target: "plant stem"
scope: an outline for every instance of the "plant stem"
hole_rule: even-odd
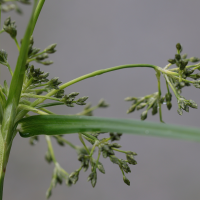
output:
[[[35,98],[44,98],[57,101],[61,102],[61,100],[57,98],[53,97],[49,97],[40,95],[36,95],[28,93],[24,93],[20,96],[24,97]]]
[[[36,24],[41,11],[44,3],[45,3],[45,0],[40,0],[35,10],[35,11],[33,19],[33,25],[34,23],[33,30],[34,30]]]
[[[0,200],[3,200],[3,190],[4,180],[6,169],[7,164],[10,152],[11,146],[8,147],[6,144],[6,143],[3,139],[2,135],[0,133]]]
[[[110,68],[99,70],[93,72],[82,76],[72,80],[60,86],[58,91],[55,89],[50,92],[49,93],[45,95],[45,97],[49,97],[55,94],[60,90],[64,89],[69,86],[81,81],[85,79],[93,77],[99,75],[109,72],[126,68],[144,67],[151,68],[164,71],[165,73],[165,70],[161,70],[163,69],[159,67],[154,65],[146,64],[129,64],[127,65],[123,65]],[[36,100],[30,105],[33,107],[34,107],[41,103],[45,101],[46,98],[41,98]],[[27,111],[22,111],[18,116],[16,120],[17,121],[25,116],[26,113],[27,115]],[[173,74],[175,72],[170,72],[171,75],[171,73]],[[176,72],[175,74],[177,74]]]
[[[166,74],[165,76],[166,80],[168,84],[169,84],[173,91],[177,99],[179,99],[179,95],[176,90],[172,84],[169,80]]]
[[[20,51],[20,47],[18,42],[15,36],[14,40],[18,49],[18,51]]]
[[[55,157],[55,156],[52,145],[50,136],[45,135],[45,138],[47,142],[49,151],[51,155],[52,159],[55,165],[57,163]]]
[[[110,68],[94,71],[94,72],[81,76],[66,83],[65,83],[59,87],[59,90],[65,89],[67,87],[83,80],[86,79],[93,77],[109,72],[122,69],[127,68],[144,67],[156,69],[158,69],[158,66],[147,64],[129,64],[127,65],[123,65]],[[45,95],[47,96],[51,96],[58,92],[58,90],[54,90],[56,89],[53,90],[47,94]],[[42,100],[37,100],[32,104],[36,104],[36,105],[43,102],[44,100],[40,99]]]
[[[24,85],[26,86],[23,86],[22,92],[23,94],[26,90],[31,84],[33,80],[33,78],[28,79],[30,80]]]
[[[55,135],[54,137],[62,141],[74,149],[77,149],[77,147],[73,144],[67,140],[62,137],[58,135]]]
[[[99,108],[98,104],[97,106],[94,106],[88,109],[84,110],[79,113],[75,114],[78,115],[84,115],[95,110],[95,109]]]
[[[87,147],[82,137],[81,133],[79,133],[79,139],[83,145],[88,154],[90,154],[90,152]]]
[[[39,110],[41,110],[49,114],[56,114],[51,111],[47,109],[43,108],[39,108]]]
[[[6,65],[11,75],[12,76],[13,76],[13,72],[9,64],[10,63],[6,63]]]
[[[156,75],[158,83],[158,98],[159,112],[160,122],[164,123],[164,121],[162,119],[162,106],[161,108],[162,105],[160,101],[161,97],[161,91],[160,76],[160,71],[156,71]]]

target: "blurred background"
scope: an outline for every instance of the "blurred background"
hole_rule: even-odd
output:
[[[48,66],[35,64],[35,67],[40,67],[44,71],[50,72],[50,77],[59,77],[64,83],[77,77],[99,69],[125,64],[140,63],[147,63],[165,67],[168,59],[173,57],[176,51],[175,46],[179,41],[183,46],[183,52],[191,56],[200,56],[200,28],[199,24],[200,18],[200,1],[194,0],[101,0],[46,0],[34,32],[35,47],[43,49],[53,43],[58,43],[57,52],[49,57],[55,64]],[[122,149],[134,151],[138,153],[136,166],[131,166],[132,173],[127,174],[127,178],[131,181],[130,187],[124,184],[121,172],[117,165],[112,164],[109,159],[100,158],[106,170],[106,175],[98,173],[97,185],[94,189],[87,180],[90,170],[86,172],[81,172],[77,184],[69,188],[64,184],[55,188],[51,199],[61,200],[65,199],[72,200],[88,200],[92,199],[99,200],[120,200],[124,199],[145,200],[195,200],[200,198],[200,192],[199,188],[200,182],[200,145],[194,142],[130,135],[124,134],[120,142]],[[157,91],[157,85],[155,73],[152,69],[140,69],[124,69],[85,80],[66,89],[66,93],[75,92],[80,92],[80,96],[89,96],[88,102],[92,102],[95,106],[102,97],[110,104],[110,108],[95,110],[95,116],[120,118],[140,119],[141,110],[127,116],[126,111],[130,107],[130,102],[125,102],[124,98],[128,96],[143,96]],[[5,179],[4,199],[37,200],[45,199],[45,193],[50,184],[54,165],[45,163],[44,157],[47,147],[44,137],[40,137],[40,141],[33,147],[29,145],[29,141],[17,135],[12,148]],[[168,111],[163,105],[163,118],[165,122],[187,126],[194,126],[199,127],[200,111],[191,109],[189,113],[184,113],[182,117],[177,114],[177,104],[174,95],[172,110]],[[53,141],[56,157],[63,168],[70,173],[79,168],[79,162],[75,151],[69,147],[60,147]],[[22,39],[31,11],[32,6],[21,6],[25,14],[20,16],[13,12],[2,14],[2,22],[10,15],[16,22],[18,30],[18,40]],[[0,39],[1,49],[5,49],[8,53],[8,59],[13,69],[17,60],[18,52],[13,40],[4,32]],[[198,89],[190,87],[183,90],[183,95],[188,99],[192,99],[200,105],[200,94]],[[83,109],[77,105],[73,108],[59,106],[51,110],[59,114],[75,114]],[[4,79],[10,80],[9,71],[1,65],[0,79],[2,84]],[[77,134],[64,136],[75,144],[80,145]],[[154,121],[159,121],[159,115],[153,117],[149,114],[147,120]],[[164,79],[162,79],[162,90],[165,95],[166,89]],[[121,158],[125,158],[125,154],[116,154]]]

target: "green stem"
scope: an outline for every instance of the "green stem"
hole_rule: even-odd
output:
[[[112,149],[119,152],[124,153],[125,153],[126,155],[127,151],[124,151],[120,149],[114,148],[112,146]]]
[[[1,31],[0,29],[0,34],[4,32],[4,29],[2,29]]]
[[[148,64],[129,64],[127,65],[123,65],[110,68],[99,70],[93,72],[82,76],[72,80],[64,84],[59,87],[59,90],[55,90],[55,89],[50,92],[49,93],[45,95],[45,98],[41,98],[34,101],[31,105],[33,107],[34,107],[39,104],[45,101],[46,97],[49,97],[55,94],[60,90],[64,89],[69,86],[81,81],[88,78],[95,77],[95,76],[103,74],[109,72],[126,68],[144,67],[151,68],[159,70],[162,70],[164,74],[164,72],[163,69],[157,66]],[[24,117],[27,112],[25,111],[24,111],[20,113],[17,118],[16,121]],[[171,73],[173,74],[175,72],[170,72],[171,75]],[[176,72],[175,74],[177,74]]]
[[[67,140],[62,137],[58,135],[55,135],[54,137],[60,140],[68,145],[74,149],[77,149],[77,147]]]
[[[92,157],[93,154],[95,149],[99,142],[100,141],[96,140],[92,148],[90,153],[90,157]]]
[[[26,91],[26,90],[31,84],[33,80],[33,78],[30,78],[28,82],[27,82],[23,88],[22,93]]]
[[[10,63],[6,63],[6,65],[11,75],[12,76],[13,76],[13,72],[9,64]]]
[[[33,55],[30,57],[31,59],[43,54],[46,53],[46,50],[43,50],[43,51],[37,54]],[[26,61],[29,62],[29,60]]]
[[[33,19],[33,25],[34,23],[33,30],[34,30],[36,24],[41,11],[44,3],[45,3],[45,0],[40,0],[36,8]]]
[[[29,63],[36,60],[35,58],[31,58],[33,59],[28,59],[26,63],[28,64]]]
[[[14,40],[18,49],[18,51],[20,51],[20,47],[18,42],[15,36]]]
[[[169,95],[170,93],[169,86],[167,81],[165,76],[167,90],[168,92]]]
[[[47,83],[35,85],[31,86],[30,89],[32,89],[43,86],[47,86],[49,83],[48,81]]]
[[[162,105],[160,101],[161,97],[161,91],[160,76],[160,71],[156,71],[156,75],[158,84],[158,100],[159,110],[159,114],[160,122],[164,123],[163,119],[162,118],[162,106],[161,108]]]
[[[56,114],[47,109],[43,108],[39,108],[39,110],[41,110],[45,112],[45,113],[52,114]]]
[[[43,115],[47,115],[48,113],[42,111],[30,106],[22,104],[19,104],[18,107],[18,109],[23,110],[25,110],[29,112],[30,111],[31,111],[38,114]]]
[[[146,64],[130,64],[128,65],[123,65],[110,68],[99,70],[93,72],[79,77],[68,82],[60,86],[59,89],[60,90],[64,89],[69,86],[86,79],[93,77],[109,72],[122,69],[127,68],[143,67],[148,68],[158,69],[159,67],[154,65]],[[53,90],[46,95],[47,96],[51,96],[57,93],[59,91],[54,89],[55,90]],[[40,99],[42,100],[37,100],[34,102],[32,103],[35,104],[41,103],[45,100]]]
[[[61,100],[57,98],[44,96],[40,95],[36,95],[28,93],[24,93],[20,96],[24,97],[35,98],[44,98],[57,101],[61,102]]]
[[[95,110],[96,109],[100,107],[97,105],[98,106],[94,106],[86,110],[83,110],[82,112],[75,114],[78,115],[84,115],[90,112]]]
[[[166,70],[167,69],[173,64],[170,63],[166,65],[164,69]]]
[[[79,139],[83,145],[88,154],[90,154],[90,152],[85,143],[82,137],[81,133],[79,133]]]
[[[165,77],[165,78],[168,84],[169,84],[173,91],[177,99],[179,99],[179,95],[176,90],[172,84],[169,80],[166,74]]]
[[[51,155],[52,159],[55,165],[57,163],[55,157],[55,156],[52,145],[50,136],[45,135],[45,139],[46,139],[49,151]]]
[[[198,63],[194,65],[189,65],[185,67],[186,69],[193,68],[193,66],[195,70],[196,69],[200,67],[200,63]],[[171,68],[173,69],[169,69],[169,71],[178,71],[180,69],[178,68]]]
[[[5,141],[4,141],[2,136],[0,133],[0,200],[3,200],[3,190],[4,180],[6,169],[7,164],[9,157],[11,146],[7,146]]]

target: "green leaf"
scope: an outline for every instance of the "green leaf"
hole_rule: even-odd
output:
[[[54,115],[47,115],[45,116],[33,116],[22,119],[18,122],[18,127],[16,123],[16,125],[19,132],[22,137],[29,137],[37,135],[54,135],[85,132],[93,131],[104,132],[119,132],[139,135],[152,136],[156,136],[175,139],[182,139],[187,140],[196,141],[200,142],[200,130],[196,128],[180,126],[170,125],[158,123],[148,122],[143,122],[135,120],[123,119],[101,118],[97,117],[79,116]]]
[[[21,93],[26,67],[26,63],[28,54],[28,50],[30,41],[30,39],[33,29],[34,26],[33,21],[34,12],[36,7],[37,0],[35,0],[35,1],[32,14],[28,25],[25,33],[21,47],[18,58],[16,66],[11,83],[8,96],[5,110],[2,125],[2,134],[4,138],[6,138],[8,134],[10,138],[11,136],[12,138],[11,134],[9,134],[12,129],[13,127],[14,120],[16,113],[16,109],[18,105]]]

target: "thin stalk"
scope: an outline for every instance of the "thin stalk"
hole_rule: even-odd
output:
[[[200,63],[198,63],[194,65],[189,65],[185,67],[186,69],[193,68],[193,66],[195,70],[196,69],[200,67]],[[176,71],[180,69],[178,68],[171,68],[173,69],[169,69],[169,71]]]
[[[95,171],[98,165],[101,153],[100,147],[98,150],[98,155],[95,166]]]
[[[43,108],[39,108],[39,110],[43,111],[49,114],[56,114],[51,111],[47,109]]]
[[[164,69],[166,70],[167,69],[173,64],[170,63],[166,65]]]
[[[143,67],[156,69],[160,71],[161,69],[163,72],[163,69],[157,66],[148,64],[129,64],[127,65],[123,65],[110,68],[99,70],[93,72],[82,76],[72,80],[64,84],[59,87],[59,90],[55,90],[55,89],[50,92],[49,93],[45,95],[45,98],[41,98],[34,101],[31,105],[33,107],[34,107],[41,103],[45,101],[46,97],[49,97],[55,94],[60,90],[64,89],[69,86],[81,81],[88,78],[95,77],[95,76],[103,74],[109,72],[126,68],[130,68]],[[26,111],[22,111],[18,116],[16,120],[17,121],[22,118],[24,117],[27,112]],[[171,72],[169,73],[173,73],[175,72]],[[165,71],[164,69],[164,71],[163,74]],[[177,74],[176,72],[175,74]]]
[[[36,108],[40,108],[39,109],[44,107],[48,107],[60,105],[64,105],[64,103],[60,102],[54,102],[52,103],[41,104],[37,106],[36,107]]]
[[[145,67],[149,68],[158,69],[159,67],[154,65],[146,64],[130,64],[128,65],[123,65],[110,68],[94,71],[94,72],[81,76],[66,83],[65,83],[59,87],[59,90],[65,89],[67,87],[83,80],[93,77],[109,72],[122,69],[127,68]],[[53,90],[46,95],[44,96],[51,96],[57,93],[59,91],[55,89]],[[45,100],[40,99],[42,100],[37,100],[34,102],[32,103],[35,104],[41,103]]]
[[[35,98],[44,98],[57,101],[61,102],[61,100],[57,98],[53,97],[49,97],[40,95],[36,95],[28,93],[24,93],[20,96],[24,97]]]
[[[165,76],[167,90],[168,92],[169,95],[170,93],[169,86],[167,81]]]
[[[12,76],[13,76],[13,72],[9,64],[10,63],[6,63],[6,65],[11,75]]]
[[[58,135],[53,136],[58,139],[71,147],[76,150],[78,148],[76,146],[67,140],[62,137]]]
[[[151,107],[152,109],[153,104],[156,102],[157,98],[155,95],[156,99],[155,97],[154,101],[152,101],[149,105],[146,110],[147,112]]]
[[[166,80],[168,84],[169,84],[175,95],[177,99],[179,99],[179,95],[176,90],[172,84],[169,80],[166,74],[165,76]]]
[[[27,82],[23,88],[22,93],[26,91],[26,90],[31,84],[33,80],[33,78],[30,78],[28,82]]]
[[[31,58],[33,59],[28,59],[26,63],[28,64],[29,63],[36,60],[35,58]]]
[[[35,85],[30,87],[30,89],[32,89],[43,86],[47,86],[49,83],[48,81],[47,83]]]
[[[2,29],[1,31],[0,29],[0,34],[4,32],[4,29]]]
[[[90,157],[92,157],[93,154],[95,149],[99,142],[100,141],[96,140],[92,148],[90,153]]]
[[[46,53],[46,50],[43,50],[43,51],[30,57],[31,59],[43,54]],[[29,60],[26,61],[29,62]]]
[[[50,136],[45,135],[45,139],[46,139],[49,151],[51,155],[52,159],[55,165],[57,162],[55,158],[55,155],[53,149]]]
[[[89,155],[90,155],[90,152],[85,143],[82,137],[81,133],[79,133],[79,139],[83,145]]]
[[[97,105],[98,106],[94,106],[86,110],[83,110],[82,112],[75,114],[78,115],[84,115],[90,112],[95,110],[96,109],[100,107]]]
[[[49,113],[45,112],[44,112],[33,107],[27,105],[21,104],[19,104],[18,107],[18,109],[23,110],[25,110],[29,112],[30,111],[31,111],[38,114],[42,115],[46,115]]]
[[[162,105],[160,101],[161,97],[161,91],[160,76],[160,71],[156,71],[156,75],[158,84],[158,100],[159,110],[159,114],[160,122],[164,123],[163,119],[162,118],[162,106],[161,108]]]
[[[20,51],[20,47],[18,42],[15,36],[14,40],[18,49],[18,51]]]
[[[119,152],[124,153],[125,153],[126,155],[127,151],[124,151],[120,149],[114,148],[112,146],[112,149]]]

